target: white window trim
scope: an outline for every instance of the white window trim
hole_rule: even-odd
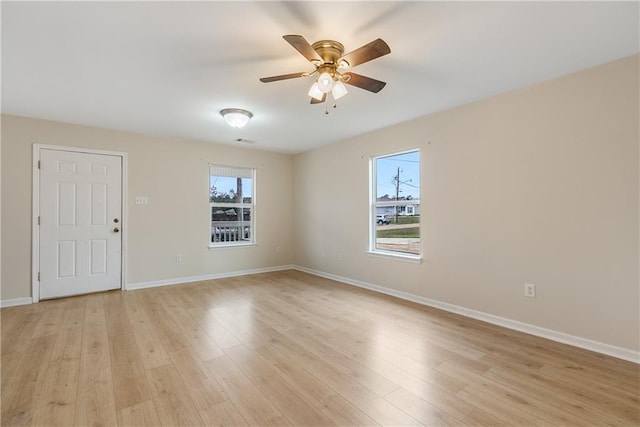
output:
[[[396,206],[421,204],[421,197],[416,204],[416,200],[409,200],[382,202],[377,202],[377,181],[376,160],[380,158],[400,155],[417,151],[420,155],[420,162],[422,162],[421,151],[419,148],[412,149],[374,156],[370,157],[369,170],[369,180],[370,184],[369,197],[369,204],[370,208],[369,215],[369,247],[367,251],[368,254],[375,257],[395,259],[396,260],[414,263],[421,263],[423,258],[422,249],[422,215],[420,225],[420,235],[421,247],[420,254],[411,254],[393,251],[383,250],[376,248],[376,208],[380,206]]]
[[[210,191],[211,167],[225,167],[231,169],[251,170],[252,194],[252,203],[221,203],[209,202],[208,225],[208,246],[209,250],[230,248],[257,246],[256,235],[256,222],[255,218],[256,212],[256,178],[257,172],[255,167],[240,167],[226,166],[214,164],[209,164],[209,168],[208,179],[209,183],[208,187]],[[219,207],[244,208],[251,208],[251,219],[250,223],[251,231],[251,241],[211,242],[211,211],[214,204]]]
[[[401,261],[412,263],[422,263],[423,258],[422,255],[417,255],[405,254],[398,252],[386,251],[378,249],[374,250],[368,250],[367,253],[371,256],[381,258],[391,258],[396,260]]]

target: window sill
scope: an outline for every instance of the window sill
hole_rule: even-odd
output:
[[[370,250],[366,252],[371,256],[379,258],[394,259],[403,262],[414,263],[418,264],[422,263],[422,256],[418,255],[408,255],[389,252],[377,251]]]
[[[229,243],[231,244],[218,245],[209,244],[208,248],[210,250],[226,249],[231,248],[243,248],[257,246],[257,244],[255,243]]]

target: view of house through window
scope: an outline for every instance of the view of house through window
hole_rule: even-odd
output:
[[[221,246],[254,243],[254,212],[255,202],[254,197],[255,169],[211,165],[210,169],[209,190],[210,188],[211,246]]]
[[[375,252],[411,255],[421,255],[420,234],[420,152],[416,150],[372,158],[372,189],[371,250]]]

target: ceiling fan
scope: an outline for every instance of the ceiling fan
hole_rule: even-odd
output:
[[[346,95],[347,91],[344,83],[375,93],[379,92],[387,83],[372,78],[350,72],[346,70],[390,53],[390,49],[386,42],[379,38],[349,53],[344,54],[344,46],[339,42],[332,40],[323,40],[310,44],[302,35],[286,35],[282,37],[315,66],[315,70],[311,72],[301,72],[260,78],[260,81],[266,83],[294,78],[311,76],[318,73],[318,78],[309,91],[312,104],[322,103],[326,100],[328,92],[332,94],[334,100]]]

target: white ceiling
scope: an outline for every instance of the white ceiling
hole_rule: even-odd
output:
[[[2,112],[7,113],[137,132],[296,153],[305,150],[613,60],[639,52],[639,2],[581,2],[139,2],[2,2]],[[310,64],[281,37],[286,34],[301,34],[311,43],[324,38],[342,41],[347,52],[380,37],[391,46],[391,54],[354,68],[354,72],[388,82],[377,95],[349,86],[349,92],[327,116],[324,104],[310,106],[307,93],[312,77],[263,84],[260,77],[312,70]],[[244,129],[229,128],[218,113],[222,108],[245,108],[255,115]],[[253,144],[233,142],[237,138],[252,140]]]

